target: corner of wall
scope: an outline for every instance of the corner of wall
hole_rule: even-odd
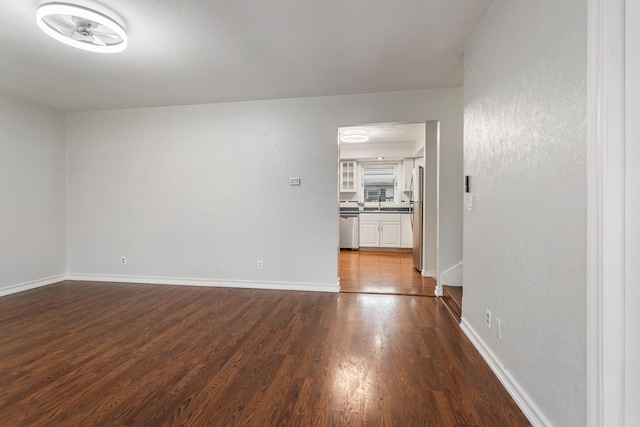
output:
[[[494,373],[534,427],[548,427],[553,424],[546,418],[544,414],[517,381],[509,372],[505,366],[489,347],[463,317],[459,326],[478,351]]]

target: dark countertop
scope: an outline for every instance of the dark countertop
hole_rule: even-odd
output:
[[[361,210],[357,207],[340,207],[340,214],[347,213],[353,214],[357,213],[360,214],[364,213],[368,213],[385,214],[385,213],[392,214],[392,213],[399,214],[407,214],[411,213],[411,207],[383,207],[379,211],[377,207],[365,207],[364,210]]]

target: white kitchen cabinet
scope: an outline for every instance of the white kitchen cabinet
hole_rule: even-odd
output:
[[[379,221],[369,221],[360,219],[359,223],[360,229],[360,238],[359,247],[380,247],[380,240]],[[359,216],[362,218],[362,215]]]
[[[401,247],[401,221],[380,221],[380,247],[384,247],[395,248]]]
[[[411,192],[411,183],[413,170],[415,166],[415,159],[411,158],[408,158],[403,160],[403,192]]]
[[[340,192],[353,192],[357,191],[357,165],[356,161],[350,160],[340,161]]]
[[[401,248],[413,248],[413,234],[411,218],[411,214],[403,214],[401,222],[402,222],[402,237]]]
[[[376,247],[399,248],[401,247],[402,226],[400,214],[372,214],[360,213],[360,247]]]

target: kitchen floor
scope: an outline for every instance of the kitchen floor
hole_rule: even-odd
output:
[[[341,250],[339,257],[339,271],[341,292],[400,295],[433,296],[437,281],[433,278],[424,278],[413,266],[412,253],[404,252],[377,252]]]

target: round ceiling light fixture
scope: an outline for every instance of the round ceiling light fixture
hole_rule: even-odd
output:
[[[370,139],[368,135],[366,130],[362,129],[349,129],[341,132],[340,139],[341,142],[354,143],[365,142]]]
[[[37,24],[46,34],[59,41],[70,46],[89,51],[107,53],[113,53],[123,51],[127,46],[127,34],[123,27],[113,19],[99,12],[80,6],[63,3],[48,3],[39,7],[37,11]]]

